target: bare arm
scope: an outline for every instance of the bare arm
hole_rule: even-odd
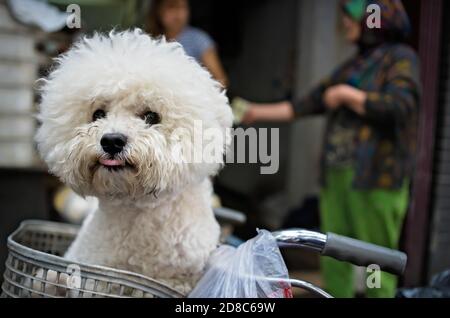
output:
[[[216,50],[213,46],[204,52],[201,58],[202,60],[203,65],[207,68],[214,78],[218,81],[225,87],[228,85],[228,81],[227,77],[223,68]]]
[[[251,103],[249,109],[244,116],[242,120],[243,124],[250,124],[257,121],[276,121],[280,122],[289,121],[293,120],[295,116],[293,108],[290,102],[284,100],[283,102],[267,104],[259,104]]]
[[[355,112],[364,116],[365,110],[366,93],[362,91],[347,85],[337,85],[331,87],[326,90],[323,96],[323,103],[327,109],[336,109],[345,104]],[[290,101],[284,101],[283,102],[267,104],[249,103],[249,108],[241,121],[245,124],[250,124],[257,121],[289,121],[295,119],[295,111]]]

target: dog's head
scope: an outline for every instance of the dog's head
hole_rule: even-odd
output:
[[[216,173],[222,164],[224,152],[229,139],[225,133],[232,123],[232,116],[228,101],[219,84],[211,78],[210,74],[185,54],[179,44],[153,39],[137,30],[119,33],[112,32],[108,36],[96,35],[82,40],[57,60],[57,66],[43,82],[39,118],[41,122],[36,138],[40,152],[52,172],[82,195],[133,197],[157,196],[162,192],[178,191],[184,187]]]

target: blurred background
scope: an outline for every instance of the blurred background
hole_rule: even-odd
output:
[[[57,194],[62,186],[56,178],[48,174],[45,166],[39,159],[33,139],[38,123],[33,116],[39,99],[36,80],[47,74],[54,57],[68,49],[73,41],[82,35],[97,31],[107,31],[112,28],[145,27],[152,0],[58,0],[40,1],[18,0],[12,1],[0,0],[0,273],[7,255],[6,238],[23,219],[41,219],[78,222],[77,217],[71,218],[59,212]],[[217,52],[227,77],[229,97],[240,96],[252,101],[273,102],[303,96],[315,84],[354,52],[354,48],[343,41],[340,13],[337,0],[190,0],[190,24],[208,33],[216,44]],[[419,131],[419,153],[415,177],[411,186],[411,200],[407,218],[402,231],[401,249],[409,253],[408,271],[400,283],[404,286],[418,286],[426,284],[432,275],[450,267],[450,137],[450,82],[449,78],[450,56],[450,24],[443,17],[443,12],[449,12],[449,2],[441,0],[408,0],[403,2],[413,25],[413,32],[410,43],[420,54],[423,86]],[[245,239],[254,236],[256,227],[273,230],[285,227],[301,227],[318,229],[319,223],[317,196],[319,188],[318,179],[321,144],[324,127],[324,118],[316,116],[290,124],[258,124],[257,127],[276,127],[280,129],[280,171],[273,175],[260,175],[258,164],[228,164],[215,181],[215,190],[223,206],[242,211],[247,217],[246,223],[234,229],[235,236]],[[320,284],[317,256],[305,252],[294,251],[286,253],[286,259],[292,274]],[[66,7],[74,2],[81,7],[81,29],[71,29],[66,26]]]

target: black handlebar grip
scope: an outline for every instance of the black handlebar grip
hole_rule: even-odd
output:
[[[405,269],[407,261],[407,257],[405,253],[365,242],[331,233],[327,233],[327,239],[324,247],[322,251],[322,255],[329,256],[339,260],[349,262],[356,265],[363,266],[368,266],[374,264],[379,266],[381,270],[397,275],[402,275]]]

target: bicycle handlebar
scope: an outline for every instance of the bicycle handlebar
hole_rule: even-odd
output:
[[[407,257],[405,253],[347,237],[331,233],[326,234],[302,229],[292,229],[290,230],[285,230],[272,233],[276,239],[280,247],[294,247],[311,249],[320,253],[325,256],[329,256],[339,260],[349,262],[359,266],[378,265],[381,270],[397,275],[402,275],[405,269],[407,261]]]

